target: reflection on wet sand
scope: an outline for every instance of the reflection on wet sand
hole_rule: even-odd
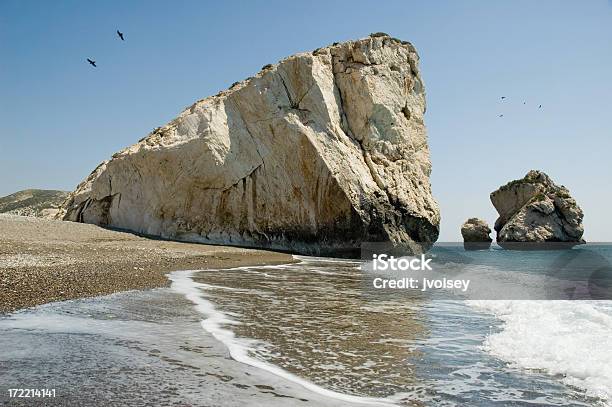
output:
[[[405,391],[417,385],[411,360],[416,357],[413,344],[426,333],[417,311],[417,300],[396,296],[375,297],[362,291],[362,276],[355,263],[338,263],[332,270],[327,262],[310,261],[305,264],[217,271],[211,270],[197,273],[192,278],[203,285],[203,294],[220,311],[236,322],[231,328],[238,338],[256,339],[257,344],[250,349],[251,356],[278,366],[296,375],[328,389],[343,393],[362,396],[384,397]]]

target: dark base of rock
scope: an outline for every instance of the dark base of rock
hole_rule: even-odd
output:
[[[501,242],[497,242],[503,249],[510,250],[524,251],[543,250],[566,250],[571,249],[575,246],[587,243],[583,240],[576,242]]]
[[[464,242],[464,249],[468,251],[486,250],[490,250],[491,242]]]

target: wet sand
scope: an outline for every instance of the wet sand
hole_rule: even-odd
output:
[[[356,404],[323,396],[278,376],[233,360],[224,345],[205,331],[200,323],[203,316],[196,311],[189,300],[167,288],[119,293],[106,296],[55,303],[0,316],[0,406],[86,407],[91,406],[105,407],[176,406],[206,407],[215,406],[233,407],[248,406],[275,407],[293,406],[312,407],[348,407]],[[55,398],[9,398],[8,388],[55,389]]]
[[[267,251],[149,239],[128,233],[113,231],[93,225],[0,214],[0,314],[49,302],[102,295],[129,290],[138,290],[170,286],[165,274],[171,271],[191,269],[226,268],[247,265],[292,263],[291,255]]]

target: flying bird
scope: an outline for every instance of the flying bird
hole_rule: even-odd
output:
[[[539,109],[543,108],[542,107],[541,103],[538,108]]]
[[[93,67],[97,67],[96,62],[88,58],[87,59],[88,63],[92,65]]]
[[[505,116],[502,114],[499,115],[500,119],[501,118]]]
[[[501,96],[501,100],[503,100],[507,98],[505,96]]]
[[[524,105],[527,103],[524,101],[523,104]]]
[[[119,36],[122,41],[124,41],[124,34],[118,30],[116,31],[118,36]]]

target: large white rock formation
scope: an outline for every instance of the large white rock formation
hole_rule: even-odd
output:
[[[388,241],[406,244],[416,252],[431,246],[438,236],[440,216],[438,206],[432,196],[429,179],[431,168],[424,121],[425,93],[415,49],[411,44],[380,33],[365,39],[346,42],[289,57],[274,65],[267,65],[255,76],[234,84],[230,89],[197,102],[169,123],[102,163],[79,185],[66,202],[60,217],[65,220],[92,223],[172,239],[271,248],[314,254],[357,254],[363,241]]]

